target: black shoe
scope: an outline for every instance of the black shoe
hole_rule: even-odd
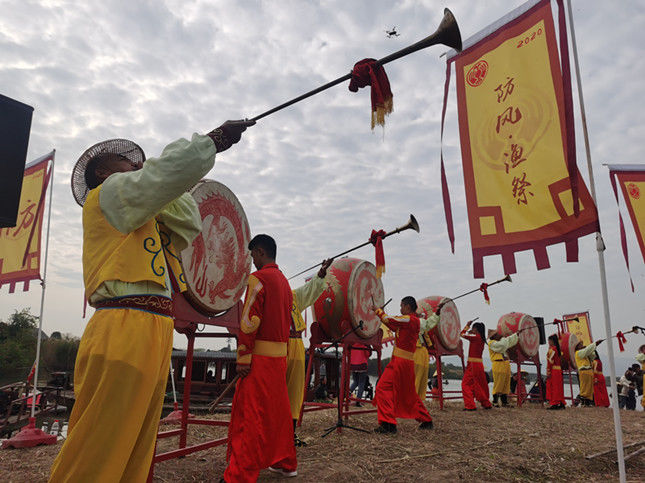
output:
[[[561,408],[561,406],[559,405],[552,405],[546,408],[548,410],[557,410]]]
[[[431,421],[425,421],[427,422],[423,422],[417,427],[420,429],[424,430],[428,430],[433,428],[433,422]]]
[[[307,446],[307,444],[306,442],[301,440],[298,435],[294,433],[294,445],[297,447],[303,447]]]
[[[374,433],[381,434],[395,434],[397,433],[397,429],[396,425],[389,423],[381,423],[375,430],[374,428]]]
[[[471,408],[473,409],[467,408],[463,408],[463,411],[476,411],[476,408]]]
[[[362,403],[357,401],[355,405],[357,407],[363,407],[363,404]]]
[[[483,409],[488,410],[490,410],[494,407],[492,406],[487,406],[489,407],[484,406]]]

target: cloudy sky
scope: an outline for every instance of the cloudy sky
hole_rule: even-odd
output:
[[[366,57],[379,58],[422,39],[437,29],[446,5],[453,11],[465,39],[521,4],[521,0],[452,1],[447,4],[434,1],[205,1],[173,0],[128,1],[0,0],[0,93],[35,107],[27,160],[57,149],[44,329],[81,335],[87,320],[82,320],[81,211],[70,194],[69,179],[75,160],[89,146],[105,138],[124,137],[138,142],[151,157],[176,138],[207,132],[228,119],[248,118],[349,72],[355,62]],[[240,143],[218,157],[209,177],[227,185],[241,199],[253,233],[272,233],[279,245],[278,261],[287,276],[367,239],[372,228],[392,229],[405,223],[412,212],[420,222],[421,234],[408,231],[384,241],[387,270],[384,279],[386,297],[456,295],[480,285],[473,278],[457,126],[454,79],[447,114],[444,147],[456,226],[456,253],[451,255],[444,220],[439,179],[440,119],[445,68],[444,46],[433,46],[387,65],[394,96],[394,111],[383,130],[369,130],[369,90],[351,94],[343,84],[264,119],[246,133]],[[619,243],[617,211],[604,163],[640,163],[645,126],[643,97],[645,4],[635,0],[617,4],[596,0],[572,0],[601,223],[605,239],[610,309],[614,333],[644,322],[645,269],[629,224],[628,237],[636,293],[632,295]],[[580,263],[566,264],[563,244],[548,248],[552,268],[537,272],[531,251],[517,254],[518,270],[512,282],[492,287],[490,307],[476,293],[457,302],[462,321],[478,316],[492,328],[501,314],[517,311],[544,317],[548,321],[565,313],[590,311],[594,338],[605,337],[597,253],[592,235],[580,240]],[[27,306],[37,314],[41,301],[37,283],[29,293],[8,294],[6,286],[0,292],[0,319]],[[576,91],[578,163],[587,182],[588,178]],[[500,258],[485,258],[486,281],[504,277]],[[644,338],[631,336],[618,367],[626,365]],[[354,255],[373,261],[373,248],[366,247]],[[389,39],[384,30],[395,26],[401,36]],[[175,346],[184,346],[184,336],[176,335]]]

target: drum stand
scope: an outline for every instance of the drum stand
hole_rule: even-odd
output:
[[[186,447],[188,428],[188,424],[228,427],[230,421],[221,421],[209,419],[200,419],[189,416],[194,343],[196,337],[227,337],[235,336],[239,327],[239,320],[242,310],[242,303],[238,301],[236,305],[220,316],[208,317],[196,311],[186,299],[184,295],[175,293],[173,297],[175,330],[186,335],[188,339],[188,345],[186,353],[186,366],[180,424],[179,428],[166,431],[160,431],[157,435],[157,440],[175,436],[179,436],[178,448],[164,453],[156,454],[156,441],[155,445],[155,453],[153,457],[147,481],[152,482],[155,464],[162,461],[185,456],[192,453],[227,444],[228,438],[226,437],[210,440],[191,446]],[[228,332],[197,332],[197,324],[226,328]],[[227,374],[227,379],[231,381],[236,374]]]
[[[350,411],[350,402],[371,402],[366,400],[361,400],[351,397],[349,389],[351,350],[374,350],[377,354],[379,376],[381,372],[381,343],[382,331],[378,331],[376,335],[368,339],[364,339],[357,336],[354,329],[347,329],[348,323],[340,324],[346,331],[340,338],[332,340],[323,332],[318,323],[314,322],[311,327],[311,334],[309,352],[309,359],[306,372],[305,387],[309,387],[316,350],[322,353],[332,347],[337,351],[342,344],[341,377],[336,404],[324,403],[308,403],[306,405],[315,407],[305,409],[305,403],[301,409],[300,422],[304,412],[331,408],[335,406],[337,410],[337,420],[334,425],[326,429],[321,437],[325,437],[335,430],[341,433],[343,428],[351,429],[362,432],[370,432],[363,429],[347,425],[349,415],[372,413],[376,412],[376,409],[367,409]],[[352,348],[358,344],[366,345],[367,349]]]
[[[429,332],[432,342],[432,346],[428,350],[430,357],[434,357],[436,361],[436,366],[438,387],[438,391],[435,393],[431,391],[427,392],[426,398],[439,400],[439,409],[443,410],[445,400],[456,399],[462,399],[463,395],[461,390],[443,390],[443,384],[442,365],[441,360],[442,356],[458,356],[461,361],[462,369],[465,373],[465,366],[462,340],[460,338],[457,348],[453,350],[447,349],[443,347],[438,338],[433,332]]]
[[[576,370],[571,370],[571,363],[568,359],[566,362],[566,370],[565,368],[564,361],[561,360],[561,370],[563,378],[563,385],[565,385],[564,379],[566,374],[568,380],[568,384],[570,391],[570,396],[564,396],[565,401],[567,400],[571,401],[571,405],[573,406],[576,399],[574,396],[573,381],[573,375],[578,379],[578,374]],[[565,329],[565,321],[559,321],[556,325],[558,339],[564,332],[568,332]]]
[[[522,364],[535,366],[537,370],[537,383],[540,389],[540,394],[537,400],[542,405],[544,404],[545,386],[541,373],[541,365],[539,357],[539,353],[530,358],[523,355],[517,348],[513,360],[516,364],[516,389],[514,394],[516,397],[517,403],[517,407],[521,407],[524,401],[528,399],[535,399],[530,397],[529,391],[525,391],[524,395],[518,394],[518,389],[520,382],[524,383],[521,378],[521,370]]]

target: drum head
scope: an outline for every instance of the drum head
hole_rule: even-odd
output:
[[[569,362],[573,370],[577,370],[577,363],[575,357],[576,347],[578,344],[579,340],[574,333],[568,333],[568,341],[567,345],[568,349]]]
[[[523,353],[528,357],[532,357],[536,355],[539,348],[539,332],[536,321],[530,315],[524,315],[519,324],[519,340],[518,344]]]
[[[454,350],[459,346],[461,328],[459,315],[456,305],[452,300],[448,300],[442,308],[440,314],[440,320],[436,330],[437,335],[441,343],[446,349]],[[443,302],[447,300],[445,298],[441,300]]]
[[[348,293],[348,308],[352,325],[355,329],[362,320],[363,324],[362,329],[357,329],[356,334],[363,338],[369,338],[376,334],[381,325],[381,321],[374,311],[374,307],[381,307],[384,303],[384,290],[381,280],[376,277],[376,271],[375,267],[371,262],[363,261],[355,266],[349,278]]]
[[[228,310],[238,302],[244,293],[251,267],[251,256],[247,247],[250,240],[250,230],[247,218],[238,199],[225,185],[213,180],[202,180],[191,190],[191,194],[197,203],[202,221],[202,229],[191,245],[181,252],[180,259],[187,285],[188,298],[199,311],[208,314],[215,314]]]

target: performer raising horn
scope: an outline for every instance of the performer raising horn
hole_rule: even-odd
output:
[[[467,365],[462,380],[462,391],[465,411],[476,411],[475,397],[485,409],[491,409],[492,407],[489,397],[489,390],[483,365],[482,356],[483,350],[486,343],[485,332],[485,327],[483,323],[475,322],[471,328],[471,322],[468,322],[461,332],[461,337],[470,342],[469,348]]]
[[[602,339],[592,343],[585,347],[581,341],[576,345],[575,352],[575,356],[578,372],[580,388],[578,399],[580,406],[593,406],[593,389],[594,385],[593,364],[593,358],[597,347],[602,341]]]
[[[196,203],[186,191],[213,167],[215,156],[239,141],[242,132],[254,122],[228,121],[207,135],[193,135],[191,142],[183,138],[168,145],[160,157],[147,159],[139,146],[125,139],[108,140],[90,147],[78,160],[72,173],[72,191],[76,200],[83,208],[83,269],[86,298],[96,311],[88,323],[81,340],[75,366],[75,404],[70,416],[68,436],[52,467],[50,481],[145,481],[149,472],[167,380],[173,337],[170,267],[164,259],[157,221],[164,223],[175,251],[184,249],[201,232],[201,220]],[[172,246],[164,240],[163,248]]]
[[[420,422],[419,429],[431,429],[433,425],[431,417],[416,391],[414,369],[414,352],[419,335],[420,325],[419,319],[416,314],[417,306],[416,300],[412,296],[407,296],[402,299],[400,304],[401,316],[395,317],[389,317],[381,308],[375,309],[376,314],[387,327],[396,333],[395,345],[391,360],[383,372],[376,386],[375,397],[377,408],[379,427],[373,431],[384,434],[397,432],[397,418],[415,419]]]
[[[302,312],[316,301],[326,288],[325,279],[327,269],[332,263],[333,259],[325,259],[316,276],[312,278],[302,286],[292,291],[293,297],[293,304],[291,312],[291,322],[287,352],[287,363],[286,376],[294,433],[294,442],[296,446],[306,445],[299,438],[295,432],[297,422],[300,415],[304,395],[305,373],[305,350],[302,338],[302,333],[306,327]]]

